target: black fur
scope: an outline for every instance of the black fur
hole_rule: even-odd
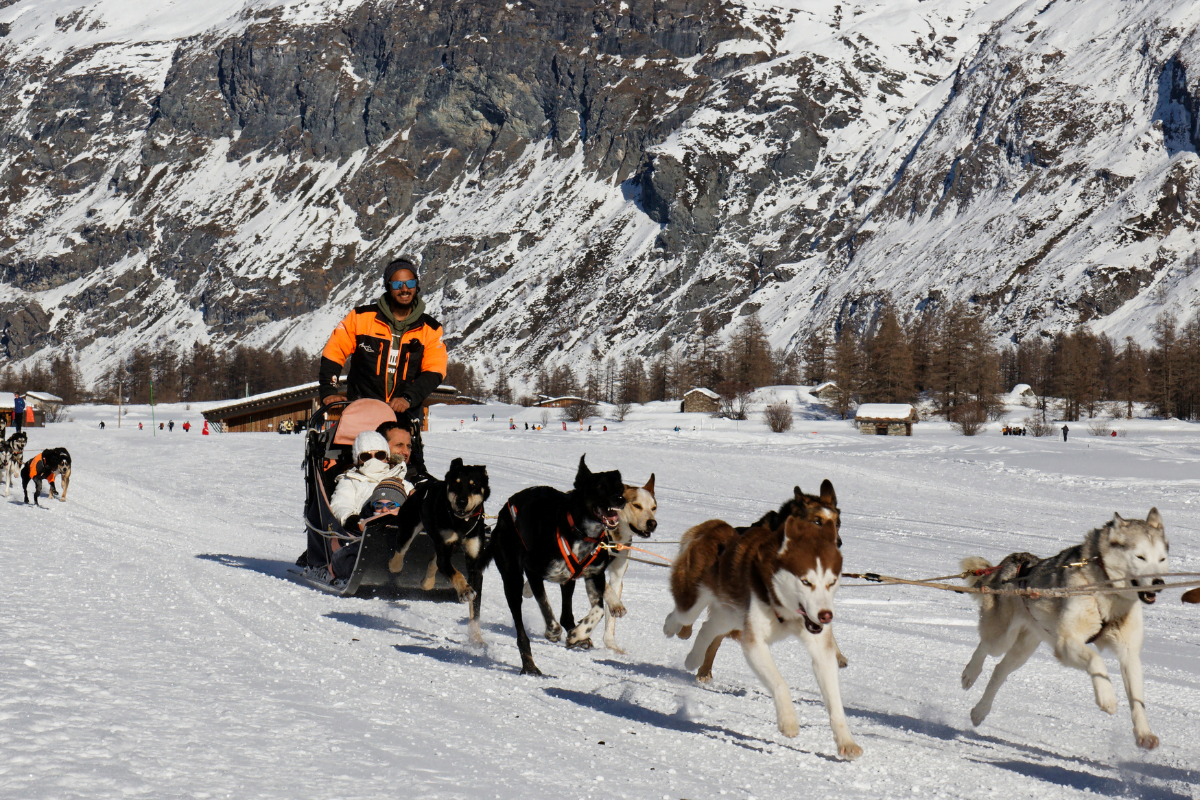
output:
[[[444,480],[429,479],[419,483],[399,511],[394,546],[397,551],[403,551],[416,533],[423,530],[429,537],[435,550],[438,569],[457,588],[464,585],[468,590],[459,592],[459,600],[474,603],[474,619],[478,619],[481,597],[483,571],[488,563],[487,528],[484,522],[484,504],[491,495],[486,465],[464,465],[461,458],[454,458]],[[456,547],[463,547],[466,555],[468,572],[465,585],[451,561],[451,557]],[[472,509],[471,498],[480,498]]]
[[[822,506],[836,511],[837,547],[842,547],[842,540],[840,536],[840,510],[832,483],[827,479],[822,482],[819,495],[811,495],[803,493],[798,486],[794,486],[794,494],[792,498],[784,502],[777,511],[769,511],[752,525],[734,528],[740,535],[753,528],[766,528],[773,531],[783,525],[789,516],[795,516],[801,519],[811,519],[813,510]]]
[[[522,674],[541,675],[532,658],[530,643],[522,618],[523,587],[526,579],[546,621],[547,637],[556,642],[564,629],[570,630],[567,641],[568,647],[590,647],[590,630],[602,616],[605,582],[604,571],[611,560],[610,552],[600,551],[587,567],[574,577],[560,550],[557,537],[560,533],[579,564],[587,562],[597,550],[600,538],[617,525],[616,511],[625,505],[624,486],[619,471],[592,473],[581,456],[572,491],[565,492],[546,486],[528,488],[512,496],[499,513],[490,548],[504,584],[505,594],[513,617],[522,663]],[[592,605],[587,620],[599,613],[589,626],[576,626],[571,608],[575,578],[583,577]],[[546,597],[544,583],[546,579],[562,585],[562,622],[556,622]]]
[[[42,482],[54,474],[62,475],[64,482],[63,489],[64,499],[71,472],[71,457],[66,448],[52,448],[41,452],[41,458],[36,472],[32,469],[33,463],[33,458],[22,468],[21,473],[24,502],[28,505],[28,485],[32,480],[35,489],[34,504],[40,507],[38,500],[42,487]],[[49,486],[49,495],[51,499],[55,499],[56,495],[55,485],[52,481]]]

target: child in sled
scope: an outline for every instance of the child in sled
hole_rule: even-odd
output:
[[[356,465],[337,478],[334,491],[330,499],[330,510],[348,531],[357,532],[359,519],[372,517],[376,512],[371,506],[373,495],[380,484],[386,481],[394,487],[388,496],[393,503],[398,495],[400,503],[410,494],[413,486],[404,480],[408,466],[403,462],[392,464],[387,440],[376,431],[365,431],[358,434],[354,442],[352,452]],[[357,556],[358,542],[341,547],[334,555],[331,566],[335,579],[347,579],[352,571]]]

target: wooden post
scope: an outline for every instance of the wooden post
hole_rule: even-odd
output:
[[[422,432],[427,432],[429,429],[429,406],[425,404],[422,408],[422,424],[421,428]]]

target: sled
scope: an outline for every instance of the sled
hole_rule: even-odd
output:
[[[329,500],[336,477],[353,466],[352,447],[355,437],[364,430],[374,430],[381,422],[395,420],[395,414],[384,402],[362,398],[353,402],[338,400],[320,408],[307,423],[304,468],[306,491],[304,514],[310,553],[316,552],[326,563],[334,552],[356,540],[362,540],[352,573],[343,586],[331,585],[308,578],[298,571],[289,571],[299,582],[334,594],[362,597],[377,595],[412,596],[415,592],[430,599],[457,599],[457,595],[447,580],[438,573],[431,592],[422,591],[429,563],[435,556],[433,545],[424,533],[414,537],[408,549],[401,572],[394,574],[387,568],[394,552],[387,537],[372,529],[348,531],[330,511]],[[452,559],[459,572],[466,572],[465,556],[459,551]]]

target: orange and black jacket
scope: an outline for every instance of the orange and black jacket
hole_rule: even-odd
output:
[[[444,380],[448,359],[446,348],[442,340],[442,325],[424,312],[424,303],[420,299],[407,319],[395,320],[385,296],[375,303],[354,308],[335,328],[322,353],[319,375],[321,396],[343,392],[351,401],[369,397],[387,402],[400,397],[407,399],[411,408],[416,408]],[[346,358],[350,359],[346,388],[339,387],[338,378]]]

